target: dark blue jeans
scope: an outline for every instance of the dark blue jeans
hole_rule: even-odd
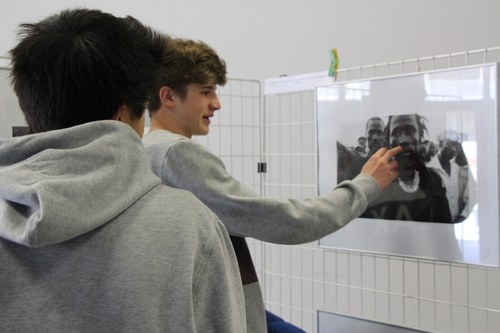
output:
[[[266,310],[266,319],[267,323],[268,333],[306,333],[306,332],[294,325],[290,323],[286,322],[281,318],[274,314]]]

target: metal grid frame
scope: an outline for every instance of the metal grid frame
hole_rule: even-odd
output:
[[[261,83],[256,80],[229,78],[226,84],[218,88],[217,94],[221,103],[221,109],[217,111],[210,127],[210,134],[206,136],[193,136],[195,140],[206,146],[223,161],[228,171],[237,179],[257,193],[262,194],[263,180],[263,173],[257,173],[258,163],[264,162],[263,151],[264,136],[262,132],[262,106]],[[248,243],[258,276],[262,279],[262,243],[249,238]]]
[[[285,246],[263,243],[259,253],[262,257],[262,275],[266,305],[271,310],[310,332],[317,332],[317,311],[322,310],[352,315],[368,319],[435,332],[471,333],[480,332],[497,332],[500,325],[500,270],[496,268],[352,251],[319,248],[316,242],[297,246]],[[281,199],[293,198],[304,199],[316,194],[315,133],[304,129],[310,126],[315,130],[314,91],[308,89],[296,91],[264,95],[264,120],[265,146],[264,157],[269,163],[263,186],[263,194]],[[485,49],[343,69],[338,71],[338,82],[394,75],[500,61],[500,47]],[[291,142],[305,142],[301,149],[293,149]],[[298,108],[302,118],[293,118]],[[308,169],[291,170],[298,165]],[[297,164],[298,161],[310,161],[305,164]]]
[[[255,80],[229,79],[226,85],[218,88],[218,96],[222,106],[221,110],[217,111],[210,129],[210,134],[206,136],[195,136],[194,139],[208,147],[215,154],[220,157],[231,174],[240,181],[258,193],[262,193],[262,182],[261,175],[257,173],[257,164],[263,160],[262,154],[261,111],[261,103],[262,103],[260,82]]]

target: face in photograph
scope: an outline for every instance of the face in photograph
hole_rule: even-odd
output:
[[[404,115],[396,115],[391,117],[389,129],[389,142],[391,147],[402,146],[404,151],[396,156],[396,160],[398,161],[398,170],[400,174],[400,178],[405,179],[409,177],[413,177],[414,174],[418,148],[420,139],[419,128],[417,117],[415,114],[406,114]]]
[[[371,155],[372,154],[382,147],[383,143],[383,134],[385,125],[381,118],[376,117],[374,118],[370,118],[367,123],[366,128],[366,136],[368,144],[368,148]]]
[[[457,156],[459,143],[455,141],[445,139],[443,143],[443,147],[441,148],[440,155],[444,160],[451,160]]]

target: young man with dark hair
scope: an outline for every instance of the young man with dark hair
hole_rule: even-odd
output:
[[[77,9],[64,11],[34,24],[22,24],[20,43],[12,50],[12,82],[32,134],[0,141],[0,305],[0,332],[245,332],[244,298],[236,260],[228,234],[219,219],[189,192],[164,186],[151,171],[140,139],[144,126],[144,111],[150,92],[156,85],[161,55],[169,52],[166,39],[132,18],[119,18],[96,10]]]
[[[197,142],[190,139],[194,135],[206,135],[209,131],[210,119],[221,106],[216,91],[217,86],[226,83],[226,69],[224,61],[219,58],[215,51],[204,43],[181,39],[172,40],[172,51],[165,55],[162,71],[163,81],[153,94],[150,106],[151,122],[151,131],[143,140],[155,174],[166,184],[191,191],[219,216],[232,236],[239,262],[245,293],[247,312],[248,332],[285,332],[303,331],[275,320],[266,327],[264,303],[244,237],[251,237],[264,241],[283,244],[296,244],[314,241],[337,230],[362,213],[369,202],[379,195],[384,188],[397,176],[397,163],[391,159],[401,148],[388,149],[382,148],[367,162],[359,176],[352,181],[344,182],[327,195],[302,201],[296,200],[283,201],[262,197],[242,184],[227,172],[221,160]]]

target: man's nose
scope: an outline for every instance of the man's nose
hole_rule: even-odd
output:
[[[410,136],[406,134],[402,133],[404,134],[401,134],[397,141],[401,144],[410,144],[411,142],[412,141]]]
[[[216,99],[210,103],[210,108],[215,111],[220,109],[221,108],[221,104],[218,98]]]

